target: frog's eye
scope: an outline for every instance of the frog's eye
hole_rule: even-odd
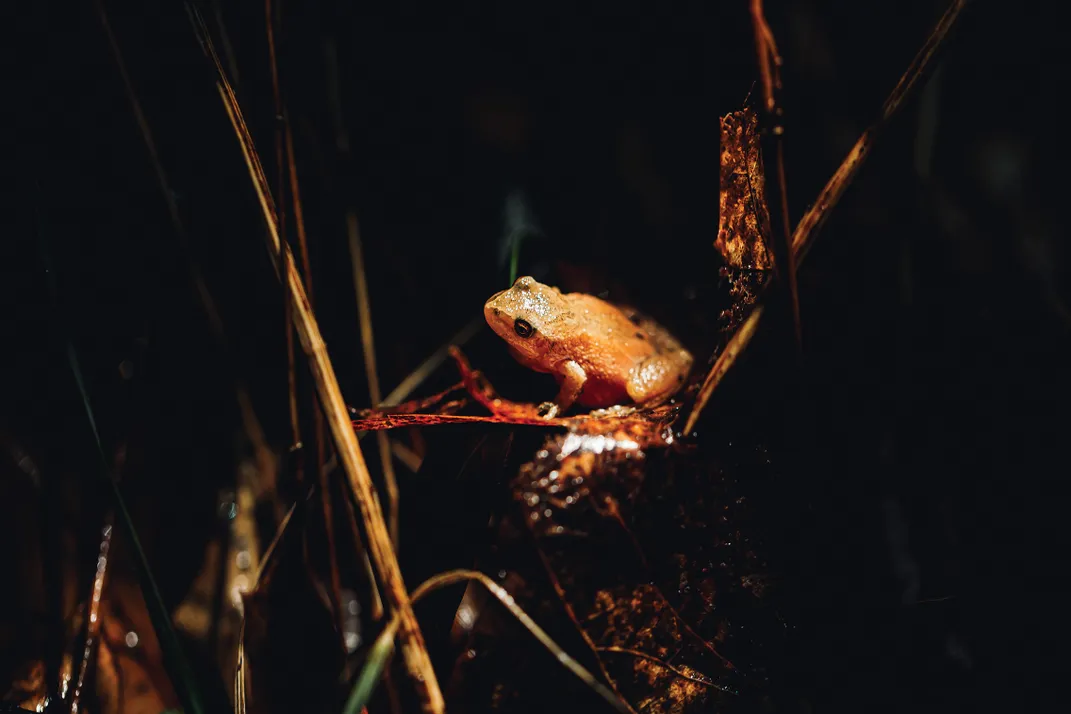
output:
[[[517,335],[523,338],[531,337],[535,332],[535,328],[530,323],[523,319],[517,318],[514,323],[514,329]]]

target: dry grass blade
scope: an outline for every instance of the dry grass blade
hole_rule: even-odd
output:
[[[234,685],[234,710],[235,714],[246,714],[246,695],[245,672],[244,628],[244,622],[238,646],[237,657],[237,665],[235,670]]]
[[[284,125],[287,163],[290,189],[293,203],[295,227],[298,240],[310,303],[315,304],[314,299],[311,267],[311,263],[309,255],[307,235],[305,227],[303,207],[301,202],[293,138],[293,132],[288,118],[285,118]]]
[[[243,610],[243,617],[239,632],[234,683],[234,708],[235,714],[245,714],[246,708],[246,683],[245,650],[245,619]],[[259,587],[264,573],[273,561],[275,553],[297,507],[295,502],[281,520],[272,540],[267,547],[257,567],[251,587],[249,592],[253,592]]]
[[[272,563],[278,546],[288,526],[297,507],[297,502],[290,507],[281,521],[272,540],[267,546],[261,559],[254,577],[250,592],[255,591],[260,584],[264,573],[270,563]]]
[[[373,405],[381,404],[381,390],[378,374],[368,284],[362,243],[356,214],[352,208],[346,212],[346,223],[348,243],[351,258],[359,321],[362,349],[370,400]],[[326,67],[328,75],[329,104],[336,134],[336,148],[343,157],[348,156],[350,143],[343,120],[337,52],[334,44],[329,38],[325,44]],[[392,543],[398,548],[399,494],[389,442],[385,434],[377,434],[377,444],[388,504],[388,523]]]
[[[948,8],[884,103],[879,117],[858,139],[840,166],[828,182],[812,206],[802,218],[793,234],[792,245],[798,261],[802,261],[832,209],[840,199],[858,172],[873,146],[876,137],[902,105],[905,99],[921,78],[946,39],[950,31],[969,0],[954,0]]]
[[[373,404],[380,404],[381,394],[376,359],[369,293],[362,246],[357,218],[351,209],[347,214],[347,232],[353,270],[359,317],[361,339],[370,399]],[[398,546],[399,497],[397,482],[389,441],[385,433],[377,433],[377,443],[388,501],[388,522],[391,540],[396,550]]]
[[[763,306],[759,305],[754,308],[746,320],[735,333],[723,350],[708,374],[701,387],[696,400],[696,406],[690,414],[683,431],[690,434],[694,428],[704,406],[729,369],[747,346],[754,335],[763,311]]]
[[[765,17],[763,0],[751,0],[750,9],[754,30],[757,56],[763,93],[763,109],[767,116],[768,130],[772,136],[774,144],[776,180],[772,185],[777,196],[778,210],[781,224],[775,239],[778,275],[785,280],[793,321],[797,346],[802,346],[802,332],[796,272],[796,259],[791,247],[791,225],[789,216],[784,159],[784,127],[782,121],[783,112],[777,101],[777,94],[781,88],[780,68],[782,63],[772,31]]]
[[[840,199],[866,159],[879,132],[902,106],[909,93],[917,84],[942,46],[968,0],[953,0],[883,105],[880,116],[860,137],[798,225],[792,236],[792,251],[795,255],[797,266],[802,261],[832,209]],[[738,329],[708,375],[687,421],[686,431],[691,431],[717,385],[752,338],[762,311],[761,307],[755,309],[744,324]]]
[[[445,362],[450,355],[450,348],[456,346],[462,346],[470,340],[484,325],[484,320],[482,315],[469,322],[414,370],[389,394],[385,397],[378,407],[389,407],[396,406],[404,401]]]
[[[110,561],[108,557],[112,539],[114,514],[109,510],[102,531],[96,570],[93,580],[86,621],[82,656],[80,660],[79,668],[71,696],[69,710],[73,714],[80,712],[82,693],[89,668],[93,660],[94,651],[100,638],[101,620],[101,601],[108,565]]]
[[[396,555],[393,549],[380,504],[348,415],[338,382],[315,317],[309,304],[303,282],[296,268],[288,246],[280,241],[276,216],[265,176],[237,102],[195,8],[187,3],[194,31],[217,70],[216,87],[235,132],[266,222],[270,241],[269,250],[294,309],[294,323],[337,448],[339,459],[347,476],[366,528],[369,549],[381,579],[386,599],[400,618],[399,634],[403,659],[425,711],[442,712],[444,708],[443,698],[406,590]],[[289,259],[278,261],[279,255],[286,255]]]
[[[292,436],[292,443],[296,445],[301,443],[297,390],[296,371],[293,345],[291,307],[288,300],[284,304],[284,316],[286,333],[289,405]],[[277,174],[276,193],[279,199],[277,220],[281,243],[286,243],[286,207],[284,173],[284,145],[282,127],[277,119],[274,135]],[[266,33],[273,100],[276,116],[280,119],[283,115],[282,101],[276,57],[273,16],[271,0],[265,0]],[[302,468],[298,467],[298,480],[302,482]],[[288,256],[280,256],[284,261]]]
[[[345,649],[345,643],[343,638],[345,614],[342,607],[341,584],[341,575],[338,562],[338,552],[335,536],[334,513],[329,479],[326,469],[318,462],[317,469],[319,481],[320,504],[323,520],[322,524],[327,545],[330,589],[328,593],[330,604],[337,621],[340,648]]]
[[[417,473],[422,464],[423,458],[403,443],[392,439],[390,442],[392,453],[411,473]]]
[[[227,59],[231,80],[236,87],[240,87],[240,78],[238,66],[235,58],[235,54],[224,23],[222,9],[220,0],[213,0],[212,5],[213,12],[216,22],[216,27],[219,34],[224,51],[224,55]]]
[[[550,652],[562,665],[594,691],[616,711],[627,714],[632,710],[626,703],[563,649],[521,608],[507,591],[482,572],[471,570],[454,570],[431,577],[412,591],[411,600],[415,603],[431,592],[457,583],[475,581],[481,584]],[[362,672],[347,703],[345,714],[354,714],[360,710],[371,693],[369,683],[374,684],[373,672]],[[383,647],[382,642],[389,642],[389,635],[396,623],[393,619],[387,626],[373,648]],[[386,655],[380,654],[380,659],[384,659]]]
[[[285,129],[288,125],[280,84],[274,31],[279,16],[273,12],[272,0],[265,0],[265,22],[273,99],[276,120],[274,142],[277,176],[277,225],[280,247],[287,245],[286,191],[297,187],[292,141]],[[345,617],[341,603],[341,575],[339,571],[333,512],[328,478],[323,466],[324,455],[322,418],[314,400],[316,460],[315,471],[318,477],[325,539],[327,545],[330,588],[328,594],[332,610],[338,620],[339,644],[344,651],[346,645],[342,639]],[[297,378],[293,342],[292,303],[288,299],[284,303],[284,328],[286,332],[289,401],[293,448],[302,446],[298,400]],[[310,306],[312,305],[311,272],[303,242],[304,276]],[[304,483],[304,451],[299,456],[296,472],[298,483]],[[279,259],[286,265],[294,256],[288,251],[282,251]],[[297,214],[299,234],[304,238],[301,214]],[[300,205],[296,193],[293,197],[295,206]]]
[[[382,597],[376,583],[374,570],[370,561],[368,552],[364,545],[351,498],[343,498],[347,516],[347,525],[349,526],[356,552],[361,554],[361,563],[368,581],[371,585],[369,593],[371,598],[370,609],[370,616],[375,622],[383,618],[384,612]],[[326,470],[330,466],[324,466]]]
[[[290,191],[293,204],[293,214],[307,292],[309,297],[310,305],[314,305],[314,298],[312,272],[297,172],[292,129],[289,120],[284,118],[284,129],[286,148],[286,161],[288,168]],[[318,407],[314,399],[314,432],[316,461],[317,469],[321,474],[325,473],[326,449],[322,411]],[[325,484],[321,481],[321,486],[326,494]],[[333,544],[334,538],[332,534],[329,541]],[[337,563],[332,554],[332,564]],[[333,566],[333,577],[337,567]],[[282,114],[286,117],[285,107]]]

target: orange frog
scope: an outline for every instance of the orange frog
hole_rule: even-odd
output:
[[[486,302],[484,312],[488,324],[508,344],[510,352],[519,363],[533,370],[554,375],[560,386],[556,400],[540,404],[539,414],[549,420],[569,409],[575,403],[595,409],[627,404],[650,405],[672,396],[683,384],[693,363],[693,356],[662,326],[627,307],[616,306],[591,295],[579,293],[562,293],[527,276],[518,278],[510,289],[497,293]]]

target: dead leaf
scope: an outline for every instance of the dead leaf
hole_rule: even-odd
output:
[[[765,183],[758,130],[758,117],[747,107],[722,117],[720,121],[721,139],[719,208],[720,212],[719,230],[714,245],[730,267],[741,269],[765,271],[774,269],[773,257],[767,245],[771,232],[770,218],[765,196]]]
[[[774,259],[769,247],[771,224],[765,193],[765,183],[757,116],[747,107],[721,117],[720,191],[719,196],[720,214],[719,231],[714,244],[727,264],[720,269],[720,275],[729,285],[730,306],[720,315],[724,332],[733,333],[743,324],[774,270]],[[712,363],[720,352],[716,351],[711,358]]]

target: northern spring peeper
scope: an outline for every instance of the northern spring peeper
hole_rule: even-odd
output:
[[[535,371],[552,374],[561,386],[555,400],[540,405],[539,413],[549,420],[568,409],[575,403],[594,409],[631,403],[639,405],[653,403],[669,397],[682,386],[693,363],[693,356],[663,327],[628,308],[616,306],[594,296],[581,293],[565,293],[525,276],[517,279],[513,286],[492,296],[484,306],[485,318],[492,329],[507,342],[510,352],[519,363]]]

